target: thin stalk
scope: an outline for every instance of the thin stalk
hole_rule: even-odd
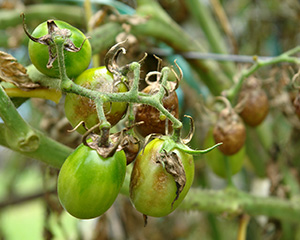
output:
[[[225,163],[226,172],[227,182],[227,187],[234,187],[234,185],[232,179],[232,174],[231,167],[230,165],[228,156],[224,155],[223,154],[223,159]]]
[[[235,101],[238,94],[242,86],[245,79],[261,68],[267,66],[279,63],[285,62],[295,64],[300,64],[300,59],[296,57],[294,57],[290,56],[300,51],[300,46],[298,46],[294,48],[287,51],[276,57],[266,60],[261,60],[257,59],[254,55],[253,59],[257,61],[249,68],[243,71],[242,72],[237,82],[232,88],[228,90],[224,93],[230,101]]]
[[[240,216],[239,228],[238,233],[237,240],[246,240],[247,231],[247,227],[250,220],[250,216],[246,214],[242,214],[244,215]]]
[[[139,24],[130,26],[133,34],[144,37],[149,36],[153,37],[158,40],[162,41],[171,47],[177,52],[197,51],[206,52],[206,51],[201,44],[185,32],[183,30],[161,7],[156,1],[144,0],[137,0],[138,7],[136,11],[137,16],[144,17],[146,21]],[[214,95],[219,95],[223,89],[231,85],[231,81],[223,72],[215,62],[204,61],[192,59],[187,59],[205,84]]]

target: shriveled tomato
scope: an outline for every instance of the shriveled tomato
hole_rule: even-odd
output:
[[[268,98],[266,93],[261,87],[259,81],[255,78],[249,78],[244,85],[242,90],[239,95],[239,101],[244,101],[244,105],[243,109],[240,113],[240,115],[246,124],[253,127],[258,126],[265,119],[268,114],[269,110],[269,105]]]
[[[87,146],[80,144],[77,148],[65,161],[59,173],[57,190],[59,199],[63,207],[74,217],[82,219],[88,219],[98,217],[108,210],[114,202],[124,181],[126,169],[126,159],[124,151],[117,151],[112,157],[104,158],[99,155],[96,150],[94,150]]]
[[[217,122],[214,127],[213,132],[213,136],[216,143],[224,143],[217,148],[225,155],[232,155],[238,152],[244,145],[246,137],[246,130],[244,124],[242,120],[237,113],[235,113],[232,109],[226,108],[219,113]]]
[[[131,175],[130,188],[130,197],[133,204],[138,211],[146,215],[157,217],[165,216],[175,210],[182,201],[190,189],[194,176],[194,165],[193,156],[179,149],[176,144],[168,139],[155,139],[146,145],[145,149],[141,151],[135,161]]]
[[[66,116],[70,122],[73,127],[77,126],[81,121],[84,121],[87,127],[90,128],[97,124],[99,121],[97,114],[96,107],[93,101],[85,97],[80,96],[72,93],[68,93],[65,100],[65,112]],[[76,78],[74,82],[77,84],[92,90],[103,92],[110,92],[108,93],[117,92],[124,92],[128,91],[127,86],[121,81],[115,85],[114,84],[113,75],[104,67],[99,67],[86,70],[81,75]],[[104,111],[107,119],[112,126],[118,123],[125,113],[127,109],[127,103],[123,102],[118,102],[108,103],[108,102],[104,104]],[[83,127],[79,127],[77,130],[81,133],[84,133],[85,131]]]
[[[91,46],[89,42],[86,38],[84,34],[78,29],[63,21],[57,20],[51,20],[42,23],[36,27],[32,34],[32,37],[39,38],[48,34],[49,34],[47,24],[52,23],[56,24],[59,29],[67,29],[70,36],[68,40],[70,42],[66,42],[66,47],[64,51],[65,61],[65,66],[68,77],[72,78],[76,77],[84,71],[88,67],[91,60]],[[55,56],[56,52],[55,46],[51,42],[50,40],[43,43],[37,42],[30,40],[28,46],[29,56],[33,64],[39,71],[48,76],[53,77],[59,77],[58,61]],[[53,60],[52,67],[49,67],[49,47],[51,47],[53,56],[52,57]],[[45,44],[50,41],[50,46]],[[76,48],[76,52],[72,50]],[[82,45],[83,41],[85,43]]]
[[[215,150],[209,152],[204,155],[207,165],[211,168],[214,173],[220,177],[225,178],[227,177],[226,167],[225,163],[224,156],[220,150],[219,149],[215,149]],[[233,155],[227,157],[230,169],[231,174],[233,175],[239,172],[241,169],[244,163],[245,157],[245,147],[242,147],[238,152]],[[205,147],[209,147],[213,145],[214,143],[213,135],[212,132],[212,128],[208,133],[206,138],[205,141]]]
[[[139,104],[136,108],[135,121],[138,122],[145,122],[142,124],[138,124],[135,128],[140,135],[144,137],[152,133],[156,133],[165,134],[166,126],[166,119],[160,119],[160,113],[158,110],[151,106],[143,104]],[[178,119],[179,114],[179,110],[178,99],[176,92],[172,90],[168,96],[164,96],[162,102],[164,107],[173,115]],[[153,89],[153,85],[148,85],[143,91],[145,93],[150,93]],[[168,121],[168,129],[170,133],[172,129],[172,125],[171,121]]]

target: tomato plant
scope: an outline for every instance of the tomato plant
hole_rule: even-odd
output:
[[[87,127],[90,128],[97,124],[99,122],[97,114],[96,107],[93,101],[85,97],[80,96],[72,93],[67,93],[65,100],[65,113],[72,126],[74,127],[82,121],[84,121]],[[104,67],[100,67],[96,68],[92,68],[85,71],[79,76],[75,80],[74,82],[79,85],[89,89],[107,93],[118,92],[124,92],[128,91],[128,90],[124,82],[120,82],[114,85],[113,75]],[[119,122],[125,113],[127,109],[127,103],[121,102],[114,102],[110,103],[108,102],[104,104],[104,111],[107,119],[112,126]],[[85,131],[82,126],[77,129],[80,133],[84,133]]]
[[[190,188],[194,178],[194,165],[193,156],[175,147],[174,147],[169,154],[164,151],[165,145],[164,147],[165,140],[159,139],[154,139],[146,145],[145,149],[140,153],[135,161],[132,172],[130,184],[130,197],[132,202],[137,210],[145,215],[157,217],[165,216],[175,210],[182,201]],[[168,164],[173,166],[177,164],[181,165],[182,169],[178,168],[177,176],[172,176],[168,170]],[[180,178],[184,176],[184,184],[180,185]],[[178,188],[182,188],[180,193]],[[183,172],[179,173],[181,169]],[[179,180],[175,181],[177,177]]]
[[[80,144],[66,160],[61,169],[59,174],[57,188],[59,199],[63,207],[73,216],[82,219],[86,219],[98,217],[108,210],[115,200],[123,183],[126,170],[126,159],[124,151],[117,151],[112,157],[104,158],[99,155],[96,150],[94,150],[87,146]]]
[[[63,21],[57,20],[50,20],[48,21],[42,23],[35,28],[32,34],[32,38],[41,38],[50,33],[48,32],[49,26],[49,21],[53,24],[56,24],[58,28],[63,29],[67,29],[68,33],[67,34],[68,39],[65,44],[65,66],[67,74],[70,78],[74,78],[84,71],[88,66],[90,62],[91,58],[91,46],[85,35],[78,29]],[[59,77],[59,70],[58,65],[55,54],[56,50],[53,50],[53,42],[51,46],[51,40],[46,41],[41,44],[41,41],[36,42],[30,40],[28,46],[29,56],[33,64],[39,71],[48,76],[53,77]],[[49,55],[51,47],[52,48],[51,52],[54,56]]]

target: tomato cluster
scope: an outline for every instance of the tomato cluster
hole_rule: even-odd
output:
[[[126,172],[126,166],[135,160],[132,170],[130,181],[130,199],[135,208],[142,214],[157,217],[165,216],[175,210],[183,200],[191,187],[194,177],[194,162],[192,153],[198,152],[188,148],[178,133],[172,136],[165,133],[172,131],[172,122],[161,116],[159,111],[150,105],[142,104],[135,105],[134,114],[135,129],[147,143],[140,152],[140,143],[132,130],[130,134],[121,133],[113,135],[104,133],[103,129],[94,128],[100,124],[97,110],[94,102],[95,98],[81,96],[71,92],[66,94],[65,103],[65,114],[71,124],[79,133],[84,134],[84,140],[65,161],[59,173],[57,190],[59,199],[63,207],[73,216],[82,219],[96,218],[106,212],[114,202],[123,184]],[[53,39],[58,36],[64,39],[64,52],[65,68],[67,76],[73,79],[73,84],[95,92],[121,94],[127,92],[131,83],[125,72],[116,67],[116,61],[104,59],[110,66],[93,68],[85,70],[88,66],[91,58],[91,46],[85,36],[77,29],[64,22],[51,20],[40,24],[31,35],[25,30],[31,40],[29,44],[29,54],[33,64],[41,72],[51,77],[60,77],[63,73],[57,62],[57,49],[53,48]],[[246,133],[245,127],[239,115],[227,108],[220,112],[218,121],[210,135],[209,146],[213,145],[213,137],[216,142],[224,142],[218,149],[225,155],[233,155],[230,160],[230,167],[233,174],[240,170],[244,153],[243,147]],[[142,92],[143,96],[151,97],[158,92],[166,91],[165,96],[161,98],[161,103],[175,118],[179,118],[178,99],[175,91],[178,85],[174,88],[169,88],[158,81],[154,84],[150,84]],[[114,127],[126,114],[129,103],[125,102],[105,102],[103,109],[106,120]],[[250,126],[256,126],[266,117],[267,109],[255,120],[247,119],[249,110],[255,109],[251,104],[255,101],[262,101],[252,99],[262,96],[252,90],[247,96],[247,101],[240,115]],[[221,159],[222,153],[215,151],[208,155],[208,165],[220,176],[225,177],[224,170],[226,168]],[[115,46],[108,56],[116,57],[119,53]],[[157,137],[151,141],[147,141],[154,132]],[[77,127],[83,122],[83,126]]]

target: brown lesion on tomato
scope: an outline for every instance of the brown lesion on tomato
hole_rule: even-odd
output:
[[[180,194],[183,190],[186,183],[186,176],[183,164],[178,156],[175,152],[172,152],[168,153],[163,149],[162,153],[160,153],[157,157],[157,158],[156,162],[162,164],[167,173],[171,175],[174,179],[176,186],[176,195],[171,205],[172,208],[174,203],[177,199],[178,199]],[[168,180],[160,176],[157,178],[163,188],[165,184],[165,182]],[[165,180],[162,183],[159,179],[159,177],[161,177],[161,180]],[[165,174],[164,171],[163,174]]]
[[[134,194],[136,189],[138,188],[142,181],[140,180],[144,179],[144,175],[143,175],[141,170],[140,167],[139,160],[138,158],[134,164],[133,170],[132,170],[130,182],[130,186],[129,191],[130,189],[130,195],[131,199],[133,199],[135,198]]]
[[[233,109],[225,108],[220,113],[216,124],[213,131],[213,135],[216,143],[222,142],[224,143],[217,148],[226,155],[232,155],[238,152],[243,146],[246,139],[246,130],[242,120],[241,119],[238,114],[233,111]]]
[[[164,120],[160,119],[160,112],[156,109],[154,107],[147,105],[141,104],[137,106],[136,110],[135,121],[137,122],[144,121],[144,124],[140,125],[136,129],[140,135],[141,134],[144,137],[152,133],[156,133],[165,134],[166,126],[166,121],[168,121],[168,131],[171,132],[172,130],[172,122],[169,120]],[[178,97],[175,91],[173,91],[168,95],[164,96],[162,100],[163,105],[171,114],[177,118],[179,117]],[[151,86],[147,86],[143,91],[144,93],[148,93],[150,90]]]

